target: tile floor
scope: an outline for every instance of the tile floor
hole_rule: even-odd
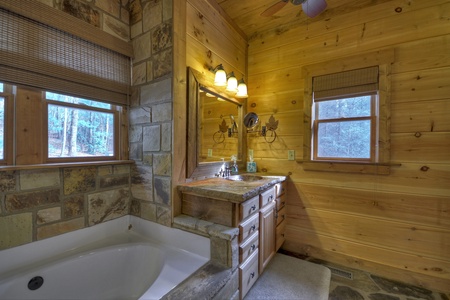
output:
[[[330,288],[329,300],[450,300],[450,292],[442,293],[403,283],[376,276],[360,270],[352,269],[312,259],[290,252],[282,251],[282,253],[324,265],[332,269]],[[450,290],[450,282],[449,287]]]

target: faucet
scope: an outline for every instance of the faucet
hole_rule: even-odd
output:
[[[231,174],[231,172],[232,168],[227,164],[229,163],[225,163],[223,168],[220,169],[219,172],[214,175],[217,177],[228,178]]]

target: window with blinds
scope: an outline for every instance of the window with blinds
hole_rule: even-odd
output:
[[[377,162],[376,144],[378,132],[378,67],[370,67],[361,69],[313,77],[313,102],[311,115],[313,120],[312,139],[312,160],[327,161]]]
[[[130,57],[58,29],[5,9],[0,7],[0,81],[31,86],[47,90],[51,90],[123,105],[127,104],[130,85]],[[53,8],[48,7],[48,13],[52,13]]]
[[[122,134],[120,126],[123,115],[123,106],[127,105],[130,91],[131,71],[130,59],[131,53],[129,45],[92,26],[65,13],[36,1],[1,0],[0,5],[0,83],[0,147],[0,165],[29,165],[36,164],[116,160],[123,159],[126,155],[121,138]]]

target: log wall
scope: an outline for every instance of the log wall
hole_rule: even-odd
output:
[[[263,122],[267,122],[272,113],[279,122],[276,141],[268,144],[262,137],[248,136],[248,148],[253,149],[259,170],[291,174],[288,190],[286,238],[285,249],[416,285],[447,292],[450,290],[450,42],[450,3],[446,0],[410,1],[392,0],[356,10],[328,12],[315,18],[258,33],[249,38],[248,67],[249,96],[247,110],[257,112]],[[303,103],[304,81],[302,67],[375,51],[394,49],[395,60],[391,68],[390,109],[391,117],[390,140],[391,144],[390,155],[392,165],[389,175],[378,175],[305,171],[302,162],[287,160],[288,150],[295,150],[296,160],[303,158]]]

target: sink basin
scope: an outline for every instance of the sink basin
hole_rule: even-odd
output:
[[[232,175],[227,178],[228,180],[237,181],[244,181],[248,182],[257,181],[263,179],[263,177],[255,175]]]

